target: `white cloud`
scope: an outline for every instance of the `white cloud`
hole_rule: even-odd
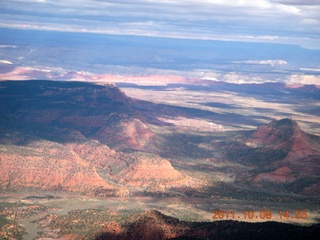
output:
[[[12,65],[13,63],[11,61],[5,60],[0,60],[0,64],[5,64]]]
[[[301,13],[301,9],[297,8],[298,7],[293,6],[278,4],[277,3],[276,7],[279,12],[281,12],[291,14],[299,14]]]
[[[271,2],[275,2],[287,5],[320,5],[320,4],[319,0],[271,0]]]
[[[301,24],[313,25],[320,26],[320,21],[316,19],[303,19],[301,22]]]
[[[189,0],[182,1],[178,0],[84,0],[0,0],[0,22],[8,27],[13,26],[28,26],[32,28],[53,29],[64,31],[80,31],[118,33],[125,33],[164,36],[183,36],[203,39],[208,38],[216,38],[233,40],[235,36],[245,41],[257,41],[278,42],[304,38],[307,42],[303,44],[308,45],[308,40],[312,41],[314,45],[320,45],[319,35],[320,31],[318,25],[320,18],[320,6],[319,1],[303,0]]]

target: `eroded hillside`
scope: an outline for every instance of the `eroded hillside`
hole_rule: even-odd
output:
[[[102,196],[126,196],[138,194],[169,196],[192,196],[201,197],[278,200],[319,202],[319,177],[320,142],[319,137],[303,132],[295,121],[290,119],[275,120],[268,124],[260,127],[255,131],[198,131],[181,125],[180,120],[194,115],[194,123],[199,124],[210,115],[221,117],[220,115],[197,109],[152,103],[127,97],[120,89],[113,85],[76,82],[31,81],[7,81],[0,84],[0,124],[0,174],[2,191],[10,190],[33,189],[68,191],[89,195]],[[278,194],[279,188],[283,194]]]

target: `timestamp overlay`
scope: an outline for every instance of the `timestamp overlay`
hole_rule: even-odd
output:
[[[268,221],[291,222],[295,222],[308,223],[308,220],[310,220],[310,216],[313,215],[311,212],[305,209],[287,210],[286,209],[280,210],[260,209],[262,210],[250,210],[236,211],[228,209],[217,209],[212,211],[212,220],[229,220],[248,221],[257,222]]]

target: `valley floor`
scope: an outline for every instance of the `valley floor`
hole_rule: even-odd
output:
[[[95,198],[65,193],[44,192],[26,193],[2,193],[0,197],[1,215],[4,215],[4,209],[16,211],[15,221],[26,230],[26,234],[23,239],[29,240],[45,236],[49,236],[53,239],[60,237],[59,229],[53,229],[41,222],[41,220],[53,214],[59,217],[66,216],[75,211],[83,211],[87,210],[100,212],[103,211],[109,211],[120,215],[124,210],[128,214],[142,213],[147,210],[156,210],[165,215],[173,217],[182,221],[203,222],[210,222],[222,220],[232,220],[248,222],[261,222],[272,221],[307,225],[319,223],[320,215],[319,205],[315,204],[299,203],[284,203],[252,201],[244,201],[231,199],[171,198],[140,197],[124,198]],[[214,211],[224,211],[224,216],[218,214]],[[29,208],[28,214],[21,214],[21,211],[25,211]],[[283,212],[282,219],[280,219],[279,211]],[[73,224],[67,220],[66,224]],[[289,215],[284,215],[287,210]],[[69,221],[75,221],[71,217]],[[268,216],[267,211],[272,214]],[[15,207],[20,204],[22,207]],[[104,223],[103,219],[100,224]],[[35,206],[42,206],[40,208]],[[227,210],[229,213],[227,217]]]

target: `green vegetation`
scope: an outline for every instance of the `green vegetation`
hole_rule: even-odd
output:
[[[0,216],[0,228],[1,230],[3,226],[9,223],[8,219],[5,217],[1,215]]]
[[[7,209],[7,208],[20,207],[22,207],[28,205],[19,201],[17,202],[10,202],[4,201],[6,202],[0,202],[0,210]]]
[[[263,148],[251,148],[244,145],[237,144],[231,148],[226,149],[225,152],[227,159],[229,159],[238,163],[243,164],[249,166],[268,166],[274,162],[278,160],[284,159],[287,156],[288,152],[286,149],[277,150],[273,149]]]
[[[195,159],[212,157],[213,151],[199,147],[199,144],[205,142],[209,142],[217,137],[213,136],[205,136],[198,134],[189,134],[176,133],[168,135],[164,135],[165,141],[157,147],[160,149],[159,156],[166,158],[193,158]]]
[[[36,204],[26,204],[19,201],[17,202],[0,202],[0,215],[5,216],[9,216],[12,218],[26,218],[38,213],[46,211],[48,208],[44,206]]]
[[[294,182],[289,184],[286,184],[286,186],[283,186],[289,191],[291,191],[295,193],[300,193],[307,187],[311,185],[315,184],[319,182],[319,178],[313,177],[303,177],[305,178],[301,178]]]
[[[26,233],[25,229],[20,226],[17,221],[18,218],[26,217],[29,216],[30,211],[25,207],[28,206],[20,202],[0,202],[0,239],[19,239],[17,240],[23,239],[23,237]]]
[[[103,210],[87,209],[85,210],[75,210],[70,212],[66,215],[61,216],[53,215],[48,215],[44,218],[37,221],[40,222],[46,221],[50,223],[48,225],[52,230],[59,229],[59,236],[62,236],[66,234],[75,234],[85,236],[85,239],[93,239],[96,233],[105,223],[110,222],[115,222],[121,225],[126,224],[128,220],[133,215],[144,211],[140,209],[114,211],[108,210]]]
[[[273,202],[292,203],[310,203],[319,204],[319,198],[291,196],[290,194],[286,195],[280,193],[263,191],[252,188],[248,188],[244,186],[236,185],[232,183],[221,182],[217,182],[214,186],[207,187],[200,189],[188,189],[183,192],[188,196],[200,198],[228,199],[233,199],[249,201]]]

